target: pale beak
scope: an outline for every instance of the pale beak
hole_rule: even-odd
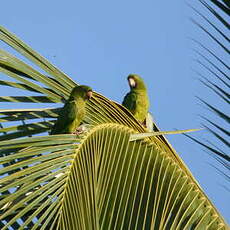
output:
[[[128,81],[129,81],[129,85],[133,88],[137,87],[136,86],[136,83],[134,79],[133,78],[129,78]]]
[[[90,99],[91,99],[93,92],[92,91],[88,91],[87,94],[87,98]]]

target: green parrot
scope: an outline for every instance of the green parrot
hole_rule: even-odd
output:
[[[86,101],[90,99],[92,96],[92,90],[89,86],[81,85],[73,88],[73,90],[72,90],[69,98],[66,102],[64,106],[61,110],[57,120],[52,129],[50,133],[50,135],[57,134],[66,134],[77,133],[77,129],[83,120],[85,115],[86,109],[85,110],[86,102]]]
[[[130,87],[130,92],[126,94],[122,103],[122,105],[128,109],[134,116],[139,121],[146,126],[146,119],[148,114],[149,106],[149,100],[147,92],[147,89],[143,80],[141,77],[135,74],[130,74],[127,79]]]

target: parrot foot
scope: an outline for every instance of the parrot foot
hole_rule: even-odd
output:
[[[73,133],[74,134],[79,135],[84,133],[88,131],[89,129],[89,127],[85,124],[83,124],[79,126]]]
[[[84,129],[81,127],[79,127],[75,130],[77,131],[75,131],[71,134],[75,134],[79,136],[80,134],[84,133]]]
[[[74,134],[78,136],[84,132],[82,131],[76,131],[71,134]]]

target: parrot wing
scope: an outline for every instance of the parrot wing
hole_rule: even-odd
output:
[[[135,93],[131,92],[127,93],[123,100],[122,105],[132,112],[135,111],[136,108],[137,96]]]
[[[76,107],[74,102],[66,102],[66,103],[60,112],[59,116],[55,124],[52,129],[50,134],[52,135],[55,134],[61,134],[68,133],[68,128],[74,120],[76,117]]]

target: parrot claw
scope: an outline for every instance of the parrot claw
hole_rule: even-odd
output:
[[[81,126],[80,126],[72,133],[78,135],[79,135],[85,132],[84,128]]]
[[[76,129],[77,130],[72,133],[78,135],[85,133],[86,131],[87,133],[88,128],[89,129],[88,125],[84,124],[81,125]]]
[[[85,131],[80,130],[76,130],[76,131],[71,134],[74,134],[78,136],[84,132]]]

